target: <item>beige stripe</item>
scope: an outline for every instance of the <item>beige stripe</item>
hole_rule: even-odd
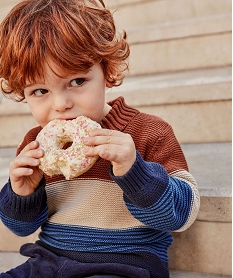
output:
[[[197,217],[198,212],[200,207],[200,198],[196,181],[195,180],[190,173],[184,170],[180,171],[176,171],[170,174],[170,176],[177,178],[184,181],[188,184],[189,184],[193,192],[193,198],[191,206],[191,210],[188,218],[185,224],[179,229],[175,231],[177,232],[181,232],[189,228],[193,223]]]
[[[50,185],[46,188],[48,198],[49,214],[49,218],[48,220],[54,223],[76,225],[100,228],[118,229],[135,227],[146,226],[133,217],[128,210],[123,200],[123,192],[118,185],[114,182],[95,179],[90,180],[82,179],[73,179],[75,180],[57,182]]]

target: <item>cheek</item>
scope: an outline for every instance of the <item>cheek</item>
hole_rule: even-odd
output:
[[[30,110],[34,118],[37,122],[39,125],[44,126],[46,124],[48,116],[47,109],[46,111],[45,106],[36,102],[33,102],[29,101],[28,104]]]
[[[34,118],[39,125],[43,127],[44,126],[47,124],[47,117],[45,117],[45,113],[44,115],[43,110],[39,110],[41,111],[33,111],[32,114]]]
[[[94,109],[98,109],[98,107],[100,107],[104,105],[105,99],[105,82],[104,84],[100,82],[100,84],[96,84],[90,91],[91,92],[88,97],[88,101],[89,105],[93,107]]]

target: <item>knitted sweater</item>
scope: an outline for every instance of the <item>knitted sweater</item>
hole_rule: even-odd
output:
[[[38,243],[55,253],[83,262],[112,263],[121,263],[148,269],[152,278],[169,277],[167,262],[168,262],[167,250],[173,241],[170,231],[182,231],[188,228],[194,221],[197,215],[199,207],[199,196],[196,183],[190,174],[183,153],[170,125],[158,117],[142,113],[126,104],[122,96],[108,104],[113,107],[100,124],[104,128],[121,131],[130,134],[134,141],[137,151],[136,161],[130,170],[123,176],[118,177],[114,176],[109,161],[99,158],[90,170],[78,177],[68,181],[62,176],[44,177],[36,191],[31,195],[24,197],[16,195],[11,188],[10,181],[5,185],[0,194],[0,215],[3,222],[11,231],[20,236],[26,236],[34,232],[41,226]],[[18,149],[18,154],[25,145],[35,139],[42,127],[36,127],[29,131]]]

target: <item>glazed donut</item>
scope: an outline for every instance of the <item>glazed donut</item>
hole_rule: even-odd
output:
[[[36,140],[39,142],[40,146],[44,151],[44,156],[40,160],[39,168],[47,175],[50,176],[61,174],[68,180],[78,176],[82,174],[91,168],[96,161],[98,157],[88,157],[83,153],[84,143],[82,142],[82,138],[87,137],[90,130],[101,127],[98,123],[84,116],[81,116],[73,120],[62,120],[56,119],[48,123],[38,134]],[[68,143],[73,143],[69,147],[65,149],[64,146]]]

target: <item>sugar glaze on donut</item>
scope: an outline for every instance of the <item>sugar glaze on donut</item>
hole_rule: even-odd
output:
[[[85,146],[82,141],[83,138],[88,136],[89,131],[96,128],[101,128],[101,126],[96,122],[84,116],[81,116],[73,120],[62,120],[56,119],[48,123],[38,134],[36,140],[39,142],[40,146],[44,151],[44,156],[40,159],[40,163],[39,167],[46,175],[51,176],[61,174],[63,174],[67,180],[71,179],[78,176],[82,174],[91,168],[96,161],[98,157],[89,157],[84,155],[83,150]],[[64,145],[69,142],[73,144],[65,150]]]

